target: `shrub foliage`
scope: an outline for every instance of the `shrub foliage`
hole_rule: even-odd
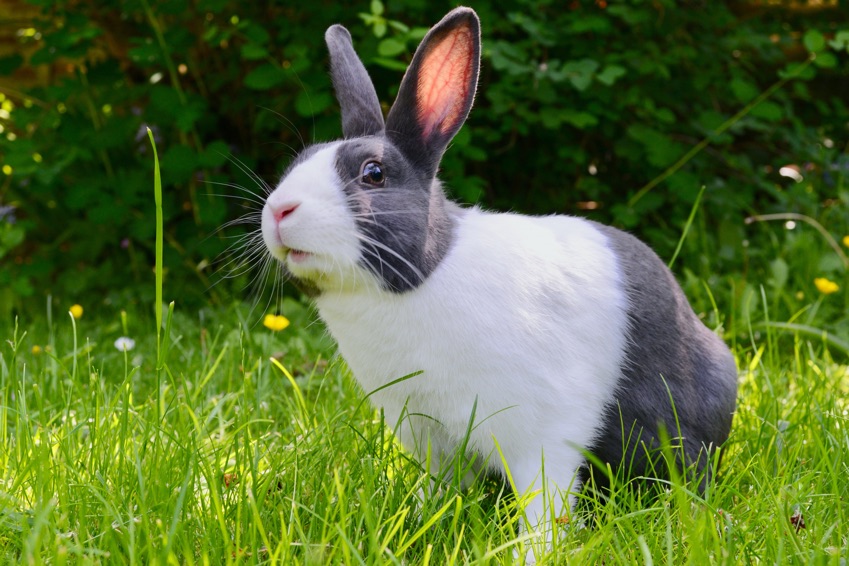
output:
[[[0,54],[0,89],[4,111],[0,118],[0,207],[0,247],[0,301],[10,306],[31,295],[45,293],[139,298],[151,287],[154,235],[151,158],[144,127],[151,127],[159,143],[165,192],[166,260],[170,290],[185,300],[214,298],[231,289],[226,284],[206,291],[215,276],[215,261],[243,226],[216,233],[225,223],[258,208],[262,182],[270,184],[304,143],[339,136],[339,118],[328,75],[323,32],[333,22],[347,25],[384,102],[390,103],[421,35],[453,5],[415,0],[357,2],[238,2],[234,0],[133,0],[81,3],[68,0],[19,0],[3,10],[20,10],[5,34],[13,45]],[[706,187],[699,220],[713,227],[677,261],[700,276],[746,267],[746,240],[780,233],[777,225],[749,227],[742,220],[752,213],[791,211],[831,219],[846,227],[846,148],[849,141],[849,17],[839,4],[737,2],[485,0],[472,2],[483,22],[483,74],[474,112],[444,159],[442,177],[459,201],[535,213],[579,213],[635,231],[668,258],[702,186]],[[650,191],[639,190],[673,166],[703,139],[710,144]],[[804,182],[779,175],[784,166],[794,166]],[[242,286],[250,272],[235,278]]]

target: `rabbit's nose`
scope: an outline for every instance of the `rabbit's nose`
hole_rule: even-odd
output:
[[[276,221],[279,222],[285,218],[293,213],[301,204],[297,202],[285,202],[278,205],[272,205],[272,212]]]

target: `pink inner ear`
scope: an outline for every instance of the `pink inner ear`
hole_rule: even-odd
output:
[[[473,71],[474,40],[470,29],[463,27],[453,31],[429,50],[421,64],[417,90],[417,99],[419,106],[419,121],[423,129],[423,136],[428,138],[435,129],[444,135],[464,118],[464,108],[468,92],[470,75]]]

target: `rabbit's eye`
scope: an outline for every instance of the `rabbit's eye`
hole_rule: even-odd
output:
[[[362,177],[362,182],[375,187],[383,187],[385,183],[385,176],[381,164],[375,161],[369,161],[363,166]]]

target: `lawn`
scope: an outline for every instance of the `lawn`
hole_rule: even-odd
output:
[[[163,314],[162,347],[158,354],[154,317],[140,311],[57,312],[60,308],[44,308],[44,315],[5,329],[0,365],[0,498],[0,551],[6,563],[49,564],[129,563],[134,564],[344,564],[509,563],[525,538],[516,528],[520,512],[509,488],[495,479],[483,479],[466,492],[453,485],[419,499],[429,477],[408,458],[355,383],[308,304],[286,298],[279,307],[291,323],[281,331],[266,328],[260,308],[244,305]],[[793,332],[765,324],[772,297],[764,290],[753,318],[725,331],[739,366],[739,405],[718,478],[701,497],[691,485],[673,482],[657,498],[619,489],[606,501],[590,500],[583,513],[564,524],[557,546],[539,563],[671,564],[694,563],[796,563],[843,564],[849,551],[849,405],[846,351],[809,331]],[[816,308],[827,301],[846,301],[842,291],[814,297]],[[115,341],[123,335],[134,340],[133,349],[121,352]],[[704,285],[693,300],[697,307],[710,305]]]

